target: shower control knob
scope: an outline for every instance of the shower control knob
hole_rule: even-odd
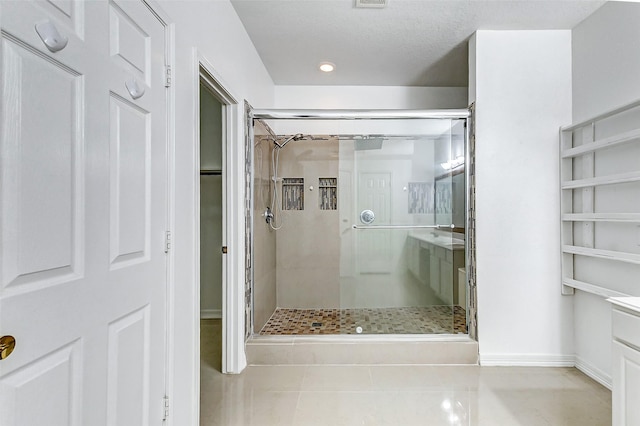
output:
[[[360,214],[360,221],[364,224],[368,225],[372,223],[375,219],[375,215],[373,211],[366,209],[368,210],[363,210]]]

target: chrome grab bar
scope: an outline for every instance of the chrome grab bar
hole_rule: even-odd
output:
[[[445,225],[371,225],[361,226],[354,224],[352,226],[353,229],[437,229],[448,228],[455,229],[455,224]]]

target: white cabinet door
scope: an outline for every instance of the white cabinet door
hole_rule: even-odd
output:
[[[447,305],[451,305],[453,301],[453,271],[452,264],[444,259],[440,259],[440,266],[439,270],[440,274],[440,291],[439,296],[442,301]]]
[[[429,277],[429,281],[431,289],[439,296],[440,290],[440,259],[438,258],[436,253],[432,245],[431,247],[429,261],[430,259],[430,265],[429,269],[430,273]]]
[[[45,2],[0,2],[1,47],[0,184],[1,221],[0,226],[0,335],[13,335],[17,343],[14,353],[0,362],[0,423],[4,426],[161,425],[165,370],[166,264],[164,249],[167,204],[166,115],[166,90],[164,86],[165,29],[142,2],[52,0]],[[33,27],[48,20],[55,25],[60,37],[69,38],[63,50],[51,53]],[[135,100],[127,89],[127,82],[136,96],[145,93]]]
[[[614,340],[612,354],[613,364],[613,386],[612,399],[613,425],[620,426],[631,426],[640,425],[640,406],[637,404],[640,400],[640,351],[635,350],[619,342]]]

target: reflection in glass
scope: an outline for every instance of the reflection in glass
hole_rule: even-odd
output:
[[[254,272],[254,282],[274,281],[275,296],[266,287],[255,288],[254,301],[256,311],[276,311],[267,321],[255,321],[256,332],[267,334],[466,334],[465,223],[465,120],[424,119],[420,120],[365,120],[347,123],[291,121],[277,126],[292,131],[278,135],[261,134],[259,143],[261,158],[269,158],[274,149],[278,150],[277,180],[272,170],[260,169],[261,177],[283,191],[283,209],[276,221],[284,224],[276,231],[266,229],[264,217],[255,217],[268,206],[254,205],[254,258],[270,259],[276,269],[272,276],[269,268]],[[277,143],[283,140],[289,140],[281,149]],[[295,207],[305,198],[304,209]],[[265,194],[260,199],[271,199],[273,195]]]

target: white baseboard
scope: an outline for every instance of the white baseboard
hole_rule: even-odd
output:
[[[202,309],[200,312],[200,318],[203,319],[221,319],[222,317],[222,310],[220,309]]]
[[[484,354],[480,353],[480,366],[520,366],[543,367],[571,367],[575,366],[575,359],[574,355],[542,354],[502,354],[498,353],[488,354]]]
[[[601,370],[578,356],[572,355],[532,354],[484,354],[480,353],[480,366],[520,366],[543,367],[575,367],[589,377],[611,390],[612,388],[612,380],[611,375]]]
[[[583,359],[577,356],[575,358],[575,367],[594,380],[611,390],[612,388],[612,378],[610,374],[606,373]]]

